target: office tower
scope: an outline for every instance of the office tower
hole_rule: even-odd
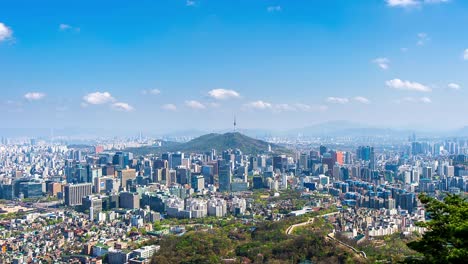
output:
[[[239,179],[244,182],[247,182],[248,180],[248,170],[246,166],[238,166],[236,170],[235,178]]]
[[[423,178],[430,179],[432,178],[432,167],[424,167],[423,170]]]
[[[85,196],[91,195],[92,193],[92,184],[90,183],[81,183],[79,184],[69,184],[65,185],[64,190],[65,205],[70,206],[82,205],[82,198]]]
[[[169,168],[169,164],[168,160],[160,159],[158,159],[153,162],[153,167],[154,169],[165,168]]]
[[[344,161],[344,159],[343,152],[339,151],[335,151],[333,152],[333,156],[335,163],[336,163],[340,165],[343,165]]]
[[[204,178],[202,175],[195,175],[195,174],[191,176],[191,186],[194,190],[198,192],[199,191],[203,190],[204,188],[205,183]]]
[[[19,193],[23,195],[24,198],[33,198],[42,197],[43,195],[43,189],[44,183],[40,182],[21,182],[19,185]]]
[[[88,211],[90,212],[90,216],[92,212],[92,217],[89,218],[94,219],[95,219],[98,213],[102,212],[103,205],[103,201],[101,198],[91,195],[89,195],[82,198],[82,210],[83,212]],[[91,213],[91,209],[92,207],[92,211]]]
[[[445,166],[444,168],[444,172],[445,176],[450,177],[454,177],[454,166]]]
[[[266,160],[267,160],[266,156],[259,156],[257,160],[258,160],[258,167],[262,169],[264,169],[266,166]]]
[[[301,153],[299,160],[299,168],[303,170],[308,170],[308,165],[309,157],[307,153]]]
[[[153,171],[152,180],[154,182],[158,183],[162,181],[163,177],[163,170],[162,168],[158,168]]]
[[[58,194],[58,193],[62,191],[62,185],[61,183],[53,182],[49,182],[48,184],[47,182],[47,187],[46,189],[49,195],[56,197]]]
[[[371,160],[371,156],[373,151],[373,147],[367,146],[359,146],[356,152],[356,155],[358,160],[369,161]]]
[[[258,161],[257,157],[252,156],[249,158],[249,162],[248,171],[253,171],[258,169]]]
[[[189,184],[190,182],[190,177],[191,173],[189,169],[187,167],[183,166],[178,166],[176,169],[176,182],[182,185]]]
[[[117,166],[121,169],[125,168],[124,167],[124,156],[123,152],[118,152],[113,156],[112,163],[113,165]]]
[[[287,168],[287,163],[288,165],[287,159],[285,155],[281,155],[279,156],[274,156],[273,159],[273,169],[274,171],[278,170],[281,172],[285,172]]]
[[[171,156],[171,168],[173,169],[177,168],[177,167],[182,165],[182,161],[184,158],[184,154],[180,152],[176,152],[178,153],[173,153]]]
[[[224,164],[220,166],[218,170],[219,176],[219,189],[221,192],[225,192],[230,191],[230,187],[232,180],[232,175],[231,166],[227,164]]]
[[[140,208],[140,197],[138,193],[124,192],[123,192],[119,194],[119,202],[120,208],[132,209],[136,209]]]
[[[214,169],[213,165],[203,165],[201,169],[201,173],[203,176],[206,183],[210,184],[214,184]]]
[[[127,186],[128,180],[134,180],[136,177],[136,170],[134,169],[122,169],[117,171],[117,178],[120,180],[121,184],[121,190],[127,190]]]
[[[319,149],[319,152],[322,157],[325,153],[327,153],[327,147],[326,147],[322,145],[321,145]]]

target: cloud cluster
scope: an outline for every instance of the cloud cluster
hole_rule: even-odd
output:
[[[141,92],[145,95],[158,95],[162,92],[158,89],[150,89],[148,90],[144,90]]]
[[[338,97],[329,97],[325,100],[329,103],[331,103],[344,104],[349,102],[349,99],[348,98]]]
[[[206,109],[206,106],[200,102],[195,100],[187,100],[186,102],[185,100],[185,105],[190,108],[193,109],[197,110],[201,110]]]
[[[108,92],[94,92],[92,93],[87,94],[83,97],[83,101],[82,106],[85,107],[89,105],[101,105],[108,104],[112,107],[111,108],[115,110],[129,112],[135,110],[132,106],[127,103],[121,102],[116,102],[117,100]]]
[[[177,106],[173,104],[165,104],[161,106],[161,109],[169,111],[175,111],[177,110]]]
[[[429,87],[417,82],[405,81],[404,81],[400,79],[391,79],[393,80],[386,81],[386,85],[394,89],[421,92],[429,92],[432,90]]]
[[[279,12],[283,10],[282,9],[281,6],[277,5],[278,6],[269,6],[267,7],[267,11],[271,13],[275,12]]]
[[[432,101],[430,98],[426,97],[421,97],[417,98],[413,97],[405,97],[396,101],[398,103],[405,103],[403,102],[412,103],[421,103],[428,104],[432,102]]]
[[[79,27],[70,26],[72,25],[61,23],[63,24],[59,24],[59,30],[62,31],[68,31],[73,30],[77,32],[81,31]]]
[[[195,6],[196,4],[196,2],[192,0],[187,0],[186,2],[186,6]]]
[[[468,49],[465,49],[463,53],[463,58],[464,60],[468,60]]]
[[[241,95],[237,92],[233,90],[223,89],[214,89],[210,91],[209,90],[208,94],[210,97],[218,100],[223,100],[233,98],[239,98],[240,96]]]
[[[119,102],[117,102],[112,104],[112,108],[116,110],[121,111],[129,112],[134,110],[134,108],[130,105],[127,103]]]
[[[304,112],[320,111],[324,111],[328,109],[328,107],[320,105],[321,106],[310,105],[299,103],[293,104],[289,104],[285,103],[275,104],[268,102],[260,100],[256,100],[258,101],[253,101],[246,104],[244,104],[244,109],[247,110],[269,110],[275,112],[301,111]]]
[[[0,22],[0,42],[5,41],[11,39],[13,35],[13,31],[7,26],[3,23]]]
[[[446,86],[448,86],[448,88],[455,90],[460,90],[461,88],[462,87],[458,84],[454,83],[450,83]]]
[[[421,46],[425,44],[426,42],[430,40],[430,39],[427,34],[422,32],[423,33],[418,33],[417,36],[418,38],[417,45]]]
[[[104,104],[112,102],[116,101],[115,100],[109,92],[93,92],[95,93],[90,93],[84,96],[83,99],[85,103],[95,105]]]
[[[374,63],[379,67],[380,67],[380,68],[385,70],[389,68],[389,64],[390,62],[388,58],[381,57],[383,58],[377,58],[372,61]]]
[[[46,95],[44,93],[38,92],[29,92],[24,95],[24,98],[29,101],[35,101],[43,99]]]
[[[361,96],[357,96],[352,98],[340,97],[328,97],[326,98],[326,102],[330,103],[339,104],[346,104],[352,101],[353,101],[364,104],[370,104],[370,100],[368,98]]]
[[[404,7],[404,8],[420,6],[424,4],[433,4],[446,3],[450,1],[451,0],[386,0],[388,6],[393,7]]]
[[[360,96],[357,96],[352,99],[355,100],[357,102],[364,104],[370,104],[370,100],[364,97]]]

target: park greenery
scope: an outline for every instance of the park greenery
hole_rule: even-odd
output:
[[[287,218],[280,221],[263,221],[259,223],[246,223],[233,219],[224,221],[210,229],[189,231],[182,236],[167,236],[160,241],[161,249],[152,259],[152,263],[220,263],[224,260],[232,260],[236,263],[298,263],[302,261],[311,261],[315,263],[365,263],[366,261],[353,253],[342,248],[325,238],[326,234],[331,231],[331,226],[323,221],[318,221],[312,225],[300,229],[292,235],[288,235],[284,232],[290,225],[302,222],[315,214],[305,216]]]

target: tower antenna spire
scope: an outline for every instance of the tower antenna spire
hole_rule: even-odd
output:
[[[236,120],[236,116],[234,116],[234,123],[233,121],[234,128],[234,132],[236,132],[236,127],[237,123]]]

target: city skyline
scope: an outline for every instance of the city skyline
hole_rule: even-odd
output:
[[[188,129],[207,131],[232,129],[232,121],[236,115],[239,129],[287,130],[331,121],[342,120],[379,127],[431,130],[449,130],[464,127],[468,122],[460,108],[464,102],[468,78],[463,75],[468,66],[468,37],[460,33],[468,19],[464,14],[468,4],[455,0],[374,0],[349,3],[345,1],[208,1],[143,1],[137,4],[121,1],[67,3],[48,1],[47,10],[39,3],[28,3],[28,9],[19,1],[4,1],[0,10],[0,86],[2,92],[0,108],[5,118],[0,130],[46,128],[61,129],[75,127],[90,131],[101,128],[132,133],[139,131],[167,132]]]

